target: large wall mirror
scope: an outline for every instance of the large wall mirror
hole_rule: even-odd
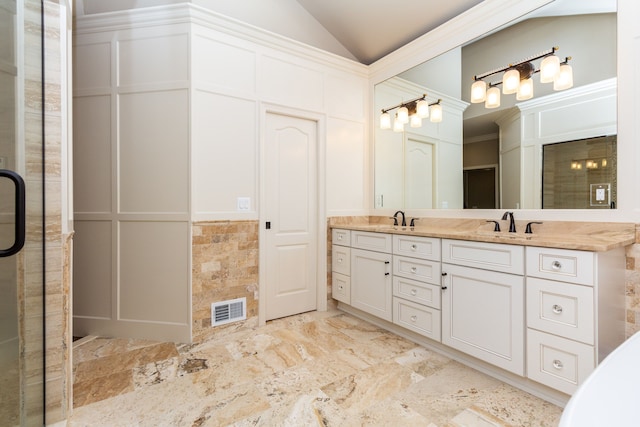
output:
[[[484,36],[457,47],[380,83],[373,89],[376,118],[384,111],[425,95],[428,104],[438,103],[442,108],[442,122],[423,118],[420,125],[405,124],[403,132],[385,129],[375,122],[374,204],[379,209],[428,209],[439,208],[462,209],[608,209],[615,208],[617,203],[616,168],[616,1],[558,0]],[[554,53],[563,62],[567,56],[573,71],[573,86],[565,90],[554,90],[554,83],[540,83],[539,72],[533,75],[533,98],[518,101],[515,94],[501,94],[499,108],[486,108],[485,103],[472,103],[470,97],[474,77],[541,54],[554,47],[560,48]],[[503,73],[484,79],[489,83],[501,82]],[[542,59],[530,60],[537,72]],[[399,109],[391,109],[389,113],[393,119]]]

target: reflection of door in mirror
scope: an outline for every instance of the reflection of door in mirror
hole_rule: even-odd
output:
[[[617,161],[616,155],[617,136],[607,136],[543,145],[542,201],[543,209],[604,209],[615,208],[617,197]]]
[[[496,167],[486,167],[488,168],[466,169],[463,171],[464,191],[464,209],[490,209],[499,208],[497,201],[497,178]]]
[[[430,209],[434,207],[434,194],[433,189],[438,187],[435,181],[435,144],[430,142],[425,138],[419,135],[405,133],[404,155],[405,163],[404,190],[405,196],[404,205],[406,209],[419,208]]]

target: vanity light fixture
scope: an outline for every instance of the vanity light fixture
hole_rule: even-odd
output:
[[[540,83],[554,83],[553,90],[564,90],[573,87],[573,74],[572,67],[567,63],[572,57],[566,57],[562,63],[555,53],[559,48],[553,47],[548,50],[502,68],[493,70],[474,76],[474,82],[471,87],[471,103],[477,103],[484,102],[486,108],[496,108],[500,106],[500,91],[498,86],[502,84],[502,94],[516,94],[516,100],[525,100],[533,97],[533,81],[532,76],[540,72]],[[488,82],[483,79],[499,73],[504,73],[501,80],[493,82]],[[536,70],[532,62],[541,58],[540,69]]]
[[[443,99],[439,99],[435,102],[429,103],[426,98],[428,96],[424,94],[420,97],[382,110],[380,118],[380,129],[392,129],[396,132],[403,132],[405,123],[409,123],[411,127],[418,128],[422,126],[422,119],[429,118],[431,122],[436,123],[442,122],[443,112],[441,103]],[[393,122],[389,112],[397,108]]]

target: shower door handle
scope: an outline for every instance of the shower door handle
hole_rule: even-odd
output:
[[[25,244],[25,226],[26,222],[25,215],[25,185],[24,181],[20,175],[12,171],[4,169],[0,169],[0,178],[9,178],[15,185],[15,223],[14,242],[12,246],[6,249],[0,249],[0,257],[9,257],[19,252]]]

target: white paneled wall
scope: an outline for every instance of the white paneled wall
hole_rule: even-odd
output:
[[[186,341],[191,340],[191,221],[226,220],[256,220],[260,218],[262,133],[266,111],[274,110],[319,121],[318,161],[322,181],[320,227],[326,223],[325,215],[368,215],[367,67],[228,21],[189,4],[156,9],[147,15],[144,9],[79,19],[75,39],[75,125],[76,249],[74,304],[76,334],[98,333]],[[250,210],[238,211],[238,197],[250,197]]]

